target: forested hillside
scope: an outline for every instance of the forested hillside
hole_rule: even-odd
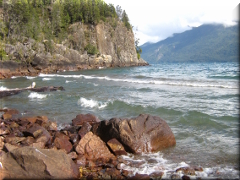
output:
[[[1,7],[3,12],[3,16],[0,20],[1,27],[0,32],[0,36],[2,41],[13,43],[17,41],[21,41],[25,37],[34,39],[38,41],[54,39],[56,42],[60,42],[67,38],[68,32],[68,26],[76,22],[87,23],[95,25],[101,20],[105,22],[108,21],[113,27],[117,26],[118,15],[117,14],[115,8],[112,4],[107,4],[101,0],[33,0],[2,0]],[[131,26],[127,15],[125,11],[121,12],[121,19],[127,28],[131,31]],[[50,52],[51,48],[51,44],[48,44],[49,48],[48,49]],[[50,43],[52,41],[47,41]]]
[[[0,64],[0,77],[10,77],[9,73],[13,72],[17,75],[21,75],[36,74],[42,72],[48,73],[53,71],[64,70],[69,70],[88,69],[102,67],[110,67],[135,66],[148,64],[140,58],[132,30],[132,26],[130,25],[128,16],[125,11],[119,5],[115,7],[111,4],[107,4],[102,0],[1,0],[0,3]]]
[[[171,62],[182,62],[186,61],[190,62],[215,61],[213,62],[234,61],[238,61],[238,50],[239,46],[238,37],[238,25],[233,26],[229,27],[225,27],[220,24],[206,24],[181,33],[175,34],[173,36],[159,42],[150,44],[146,43],[140,47],[143,49],[142,57],[150,63]]]

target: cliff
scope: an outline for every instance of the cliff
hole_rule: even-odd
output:
[[[118,22],[115,29],[108,24],[103,22],[96,25],[77,23],[74,24],[69,27],[70,32],[71,32],[66,40],[60,44],[58,44],[52,41],[53,48],[52,53],[47,52],[47,39],[42,42],[37,42],[33,39],[27,38],[22,42],[18,42],[14,45],[10,44],[4,44],[7,60],[0,62],[0,78],[8,78],[12,76],[31,75],[36,75],[39,73],[47,73],[65,70],[72,70],[89,69],[103,67],[114,67],[137,66],[148,65],[143,59],[138,59],[134,43],[134,34],[126,28],[121,22]],[[96,46],[99,52],[96,55],[88,54],[86,49],[84,49],[90,41],[92,47]]]
[[[134,35],[131,28],[129,28],[130,24],[126,21],[119,19],[116,14],[114,7],[107,5],[102,1],[95,0],[95,8],[104,6],[106,11],[112,11],[110,15],[100,16],[100,19],[92,15],[95,19],[86,21],[84,18],[71,22],[71,15],[67,14],[54,16],[55,9],[59,10],[55,12],[72,12],[68,9],[67,2],[65,2],[59,6],[55,3],[51,3],[39,6],[38,10],[30,0],[28,5],[24,0],[22,3],[24,8],[21,9],[21,4],[12,4],[5,0],[2,9],[0,6],[0,24],[2,25],[0,34],[1,36],[1,47],[0,75],[0,79],[7,78],[14,76],[25,76],[27,75],[34,76],[40,73],[48,73],[66,70],[73,70],[90,69],[102,67],[123,67],[149,65],[142,58],[138,59],[135,46]],[[93,1],[79,1],[79,9],[81,6],[80,2],[88,3]],[[64,18],[68,17],[70,18],[64,26]],[[42,13],[48,11],[47,17]],[[27,14],[27,5],[29,9]]]

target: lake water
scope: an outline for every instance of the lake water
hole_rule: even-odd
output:
[[[176,146],[156,153],[137,155],[122,156],[127,160],[132,161],[143,161],[142,165],[138,167],[125,166],[125,168],[139,173],[149,173],[159,170],[164,171],[164,177],[168,178],[171,172],[177,169],[178,167],[196,165],[204,168],[204,172],[199,172],[191,178],[201,177],[208,178],[214,178],[218,177],[227,178],[239,178],[239,63],[166,63],[142,67],[115,68],[72,72],[61,72],[54,74],[41,74],[36,77],[14,77],[10,79],[0,81],[0,89],[8,89],[25,87],[29,86],[32,82],[36,82],[36,87],[49,86],[63,86],[65,91],[39,93],[27,91],[13,96],[2,98],[0,108],[8,107],[18,109],[24,116],[29,115],[47,115],[50,120],[57,121],[59,128],[63,127],[65,123],[71,123],[71,120],[81,113],[90,113],[95,115],[101,120],[107,120],[113,117],[125,118],[136,117],[140,114],[145,113],[161,117],[166,121],[174,133],[176,140]]]

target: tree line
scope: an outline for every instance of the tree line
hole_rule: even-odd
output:
[[[69,25],[76,22],[89,23],[96,25],[101,20],[105,22],[109,19],[117,19],[123,22],[128,29],[131,30],[131,26],[127,15],[124,10],[123,13],[117,14],[115,8],[113,4],[107,4],[102,0],[0,0],[0,6],[3,10],[3,20],[0,19],[0,26],[1,24],[0,35],[1,39],[4,40],[11,38],[18,39],[22,36],[28,37],[32,38],[36,40],[41,39],[51,39],[54,37],[60,38],[65,36]],[[121,17],[117,16],[121,14]]]

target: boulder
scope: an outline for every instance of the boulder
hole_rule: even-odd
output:
[[[35,148],[31,147],[21,147],[23,148],[18,148],[11,151],[10,153],[4,154],[1,156],[2,168],[2,178],[13,178],[36,179],[74,179],[78,178],[79,174],[77,167],[70,157],[68,155],[61,151],[56,150],[42,149]]]
[[[118,155],[127,155],[127,153],[124,148],[123,145],[116,139],[114,138],[110,140],[107,142],[107,144],[115,155],[117,156]]]
[[[78,132],[78,135],[82,138],[83,138],[85,134],[86,134],[90,131],[92,127],[89,123],[90,122],[84,122],[81,128]]]
[[[106,142],[113,138],[115,138],[124,145],[126,151],[133,153],[152,152],[158,151],[168,147],[175,146],[176,142],[175,138],[170,128],[166,122],[159,117],[146,114],[140,114],[137,118],[129,119],[124,119],[114,118],[107,121],[102,121],[94,133],[98,135],[102,139]]]
[[[109,150],[106,145],[99,137],[95,135],[91,132],[88,132],[79,142],[75,149],[76,151],[79,155],[85,155],[85,157],[89,160],[93,160],[102,159],[106,162],[107,162],[112,159],[116,159],[116,158]]]
[[[84,122],[87,122],[91,125],[94,123],[101,121],[95,116],[91,114],[80,114],[76,116],[77,117],[73,119],[72,122],[73,126],[82,126]]]
[[[64,138],[62,138],[56,137],[54,141],[54,145],[59,149],[63,149],[68,153],[71,151],[73,147],[70,141]]]

